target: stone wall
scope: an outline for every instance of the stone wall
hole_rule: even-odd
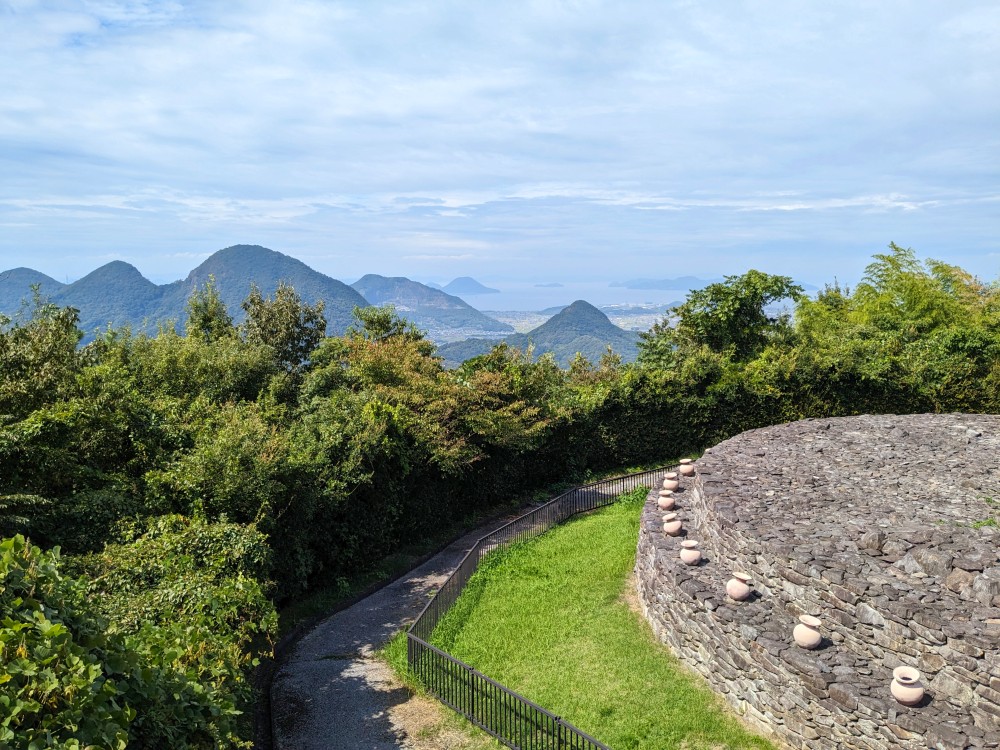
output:
[[[794,748],[942,748],[1000,748],[1000,530],[989,519],[1000,521],[1000,417],[983,415],[918,415],[914,416],[866,416],[805,421],[747,432],[710,449],[696,464],[696,477],[683,479],[675,508],[684,522],[686,538],[698,540],[704,556],[699,566],[686,566],[677,558],[682,537],[666,537],[652,491],[643,513],[636,564],[639,598],[655,633],[753,723]],[[911,665],[921,672],[927,695],[916,708],[900,705],[889,693],[893,667]],[[820,617],[824,642],[814,651],[795,647],[790,633],[802,613]],[[733,570],[748,571],[754,578],[754,595],[743,603],[727,599],[725,585]]]

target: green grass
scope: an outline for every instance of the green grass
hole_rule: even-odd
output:
[[[435,632],[434,643],[558,715],[617,750],[662,750],[666,748],[774,748],[768,741],[749,732],[731,715],[702,679],[685,669],[653,636],[646,622],[629,608],[623,597],[634,562],[639,516],[646,491],[632,493],[616,505],[562,525],[535,540],[488,558]],[[405,638],[392,641],[385,654],[396,666],[405,668]]]
[[[551,484],[515,497],[508,503],[490,508],[441,530],[431,538],[414,541],[381,560],[372,569],[360,572],[350,577],[337,578],[324,586],[320,586],[284,604],[279,613],[279,638],[284,636],[301,623],[314,621],[327,615],[343,603],[373,587],[413,568],[423,556],[438,549],[452,539],[499,513],[521,507],[530,502],[538,503],[547,501],[556,495],[573,487],[606,478],[645,471],[676,462],[663,460],[651,464],[620,468],[603,472],[589,472],[573,481],[568,480]]]

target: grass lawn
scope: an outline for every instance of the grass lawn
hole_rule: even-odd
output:
[[[663,750],[667,748],[775,748],[770,742],[749,732],[732,716],[700,677],[686,670],[654,637],[646,621],[629,607],[629,579],[634,563],[639,516],[646,492],[640,489],[613,506],[558,526],[539,538],[487,558],[456,605],[441,622],[434,635],[435,644],[543,706],[616,750]],[[398,667],[405,669],[405,637],[392,642],[386,655]]]
[[[557,494],[578,484],[567,480],[525,493],[512,499],[507,505],[493,507],[441,529],[432,537],[415,540],[387,556],[371,569],[360,572],[349,578],[339,578],[285,603],[279,612],[279,639],[301,623],[315,620],[328,615],[338,606],[371,588],[413,568],[427,554],[440,548],[472,527],[507,510],[521,508],[528,502],[545,502]],[[639,472],[665,465],[665,460],[645,465],[615,469],[607,472],[589,473],[576,479],[581,483],[593,482],[606,477]]]

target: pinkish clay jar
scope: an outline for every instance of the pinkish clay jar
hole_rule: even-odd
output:
[[[919,704],[924,696],[924,688],[920,682],[920,674],[917,669],[907,666],[900,666],[893,670],[893,679],[890,686],[890,692],[897,701],[903,705],[912,706]]]
[[[803,615],[799,617],[800,622],[793,630],[793,638],[796,644],[802,648],[811,650],[817,648],[823,639],[818,630],[822,622],[819,618],[809,615]]]
[[[750,595],[752,578],[748,573],[737,571],[732,574],[732,578],[726,583],[726,592],[729,597],[736,601],[745,601]]]
[[[696,565],[701,559],[701,552],[698,548],[698,542],[693,540],[686,540],[681,543],[682,548],[680,552],[680,558],[686,565]]]
[[[668,513],[663,516],[663,528],[665,533],[670,536],[676,536],[681,533],[682,523],[678,517],[678,513]]]

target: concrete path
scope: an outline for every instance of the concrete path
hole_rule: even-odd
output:
[[[409,700],[410,692],[400,684],[389,668],[373,657],[373,652],[415,619],[433,593],[447,578],[478,538],[511,520],[505,519],[473,531],[459,539],[425,563],[362,601],[326,619],[299,641],[274,679],[271,692],[274,750],[389,750],[418,747],[398,719],[394,720],[395,709]]]

